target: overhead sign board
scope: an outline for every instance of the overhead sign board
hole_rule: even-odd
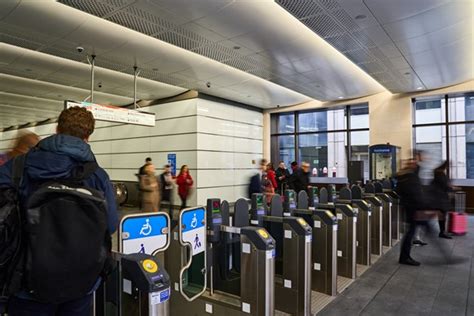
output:
[[[108,105],[103,105],[86,102],[65,101],[65,108],[75,107],[79,106],[85,108],[92,113],[95,119],[103,121],[116,122],[139,125],[150,126],[155,126],[155,114],[131,109]]]
[[[142,253],[152,255],[167,248],[169,244],[169,230],[170,220],[168,214],[164,213],[143,213],[141,214],[129,215],[123,218],[120,225],[120,252],[125,254]]]

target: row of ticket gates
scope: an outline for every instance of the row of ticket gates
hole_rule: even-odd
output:
[[[307,192],[285,191],[284,196],[274,195],[269,206],[265,202],[265,195],[255,193],[250,199],[238,199],[233,206],[233,213],[228,202],[217,199],[208,199],[206,207],[189,208],[181,211],[174,226],[166,213],[159,213],[153,216],[162,216],[162,220],[147,218],[136,236],[150,234],[154,225],[156,234],[133,240],[134,233],[121,226],[121,254],[117,254],[117,270],[96,293],[95,315],[273,315],[278,311],[293,315],[311,315],[312,291],[334,296],[338,294],[337,281],[338,276],[350,279],[357,279],[357,265],[371,266],[373,255],[379,256],[395,241],[400,239],[403,228],[397,195],[392,190],[389,182],[378,182],[365,185],[364,191],[360,186],[341,189],[337,197],[334,186],[319,189],[314,187]],[[150,238],[161,239],[162,247],[151,254],[141,253],[127,253],[125,245],[135,245],[138,239],[150,243]]]

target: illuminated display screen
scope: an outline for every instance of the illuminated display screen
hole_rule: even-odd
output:
[[[261,207],[263,204],[263,195],[257,195],[256,197],[256,201],[257,207]]]
[[[215,213],[219,213],[220,211],[220,205],[219,201],[213,201],[212,208],[212,212]]]

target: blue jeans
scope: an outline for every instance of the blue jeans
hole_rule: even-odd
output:
[[[43,303],[31,300],[15,297],[11,298],[8,305],[8,315],[11,316],[92,316],[92,307],[93,293],[86,296],[79,299],[59,304],[55,304]]]

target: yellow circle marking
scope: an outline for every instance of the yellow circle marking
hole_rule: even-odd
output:
[[[147,259],[142,262],[142,265],[145,271],[149,273],[156,273],[158,270],[158,266],[156,262],[152,260],[148,259]]]
[[[264,239],[268,239],[269,237],[268,233],[263,229],[259,229],[261,230],[258,230],[258,232],[262,238],[263,237]]]
[[[297,219],[299,223],[303,226],[306,226],[307,225],[306,221],[302,218],[299,218]]]

